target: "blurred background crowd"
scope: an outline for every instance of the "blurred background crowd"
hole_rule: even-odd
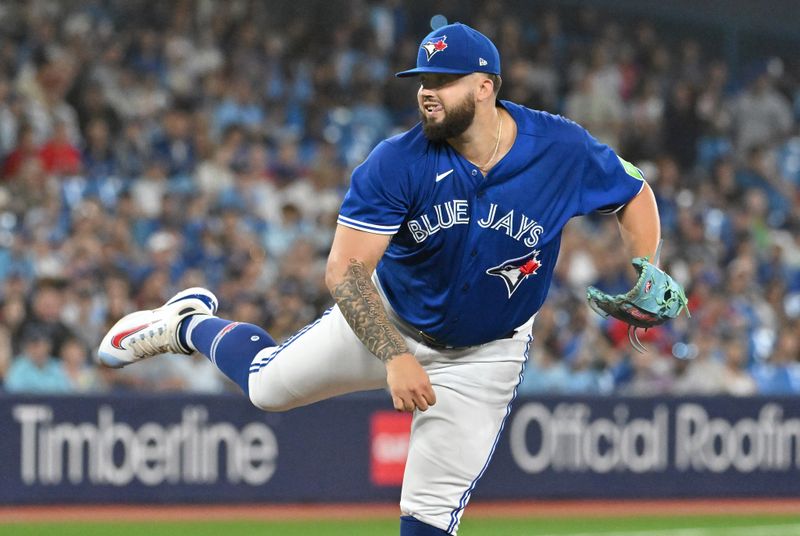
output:
[[[100,370],[92,357],[101,336],[119,317],[133,310],[156,307],[180,288],[197,285],[212,287],[221,302],[220,316],[260,324],[280,341],[316,318],[332,301],[323,283],[324,268],[339,206],[352,170],[377,142],[416,123],[415,81],[394,79],[392,74],[413,64],[419,39],[430,30],[431,6],[389,0],[357,0],[273,2],[205,0],[169,2],[106,0],[75,2],[34,1],[6,3],[0,7],[0,376],[3,390],[17,392],[91,392],[126,389],[220,392],[231,388],[204,358],[157,359],[120,371]],[[665,240],[662,264],[687,288],[692,316],[640,335],[650,352],[639,356],[629,346],[625,327],[592,314],[584,300],[587,285],[624,293],[634,281],[627,253],[623,255],[614,217],[589,216],[570,223],[547,304],[536,319],[534,348],[520,391],[524,393],[715,394],[800,394],[800,64],[790,55],[720,46],[721,36],[693,28],[681,32],[658,18],[627,17],[567,2],[535,2],[536,9],[506,9],[500,1],[461,1],[436,4],[449,19],[470,23],[494,39],[501,52],[504,82],[500,97],[571,118],[641,168],[657,195]]]

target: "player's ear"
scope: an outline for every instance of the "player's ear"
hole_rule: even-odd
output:
[[[475,73],[475,81],[478,85],[478,89],[475,92],[475,98],[478,102],[485,101],[489,94],[487,90],[487,86],[491,86],[491,82],[483,74],[479,73]]]
[[[494,81],[490,77],[483,73],[475,73],[481,77],[478,80],[480,85],[478,90],[476,94],[477,99],[481,101],[493,98],[495,94],[494,87]]]

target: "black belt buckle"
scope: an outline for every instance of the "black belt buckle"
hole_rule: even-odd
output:
[[[427,346],[434,349],[452,349],[456,347],[446,345],[439,342],[431,336],[420,330],[419,329],[417,333],[422,342]]]

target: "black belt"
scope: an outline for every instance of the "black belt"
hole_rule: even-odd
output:
[[[433,349],[439,350],[443,350],[445,349],[450,350],[457,349],[468,348],[471,346],[455,346],[446,344],[439,341],[433,337],[420,330],[409,329],[410,336],[417,341]],[[511,330],[511,331],[495,340],[507,339],[511,338],[516,334],[516,330]],[[479,345],[471,345],[475,347]]]

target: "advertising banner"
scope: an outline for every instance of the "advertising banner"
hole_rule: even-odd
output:
[[[373,414],[387,408],[384,398],[340,399],[276,415],[257,410],[242,396],[129,395],[109,397],[0,397],[0,421],[4,430],[0,451],[0,504],[92,502],[113,503],[161,503],[210,502],[395,500],[398,486],[384,487],[371,485],[369,424]]]
[[[398,497],[408,446],[411,416],[394,412],[385,393],[343,397],[279,414],[261,413],[240,396],[130,395],[95,397],[0,397],[0,420],[4,434],[0,443],[0,504],[90,503],[283,502],[395,501]],[[482,499],[660,497],[800,496],[800,406],[794,398],[553,398],[517,399],[488,469],[473,494]]]
[[[534,497],[591,498],[635,497],[640,498],[680,497],[800,496],[800,406],[795,398],[720,398],[554,398],[518,401],[509,419],[490,472],[481,483],[483,495],[498,498]]]

